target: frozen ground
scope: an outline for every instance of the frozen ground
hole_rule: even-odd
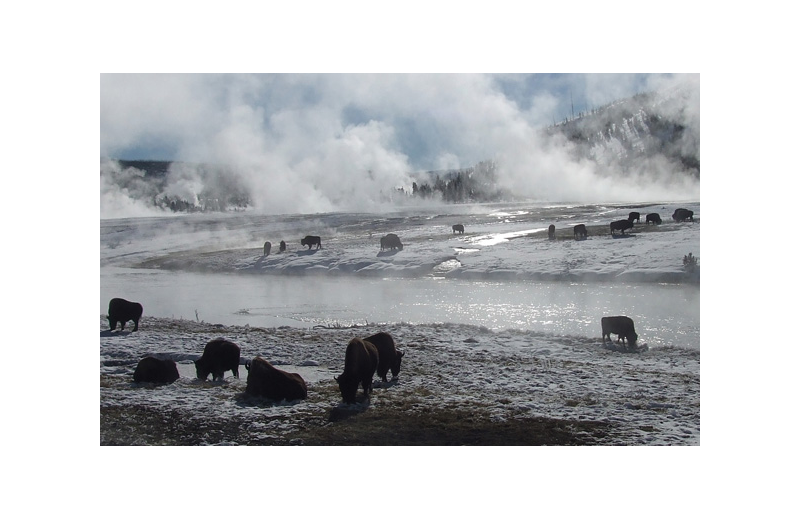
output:
[[[378,276],[383,277],[418,277],[430,275],[461,279],[506,280],[671,282],[699,281],[699,274],[689,277],[683,270],[682,257],[690,252],[700,257],[699,204],[681,204],[695,212],[695,223],[675,223],[670,217],[677,204],[658,204],[637,206],[518,206],[506,207],[478,206],[473,212],[446,214],[431,213],[418,215],[409,212],[384,215],[337,214],[266,221],[240,216],[208,222],[202,217],[174,220],[164,219],[121,222],[103,229],[102,256],[104,265],[132,265],[181,271]],[[624,235],[611,236],[609,222],[627,217],[630,211],[640,211],[642,221]],[[388,233],[396,233],[403,242],[404,249],[380,251],[380,238]],[[299,243],[306,234],[321,236],[322,249],[309,249]],[[574,240],[573,226],[586,223],[590,236],[585,240]],[[646,213],[659,212],[664,222],[661,226],[645,225]],[[552,223],[556,228],[556,240],[547,239],[547,228]],[[452,224],[465,224],[465,234],[453,234]],[[272,242],[271,254],[263,256],[264,241]],[[287,252],[278,253],[279,241],[287,242]],[[160,240],[167,231],[173,238],[168,243]],[[137,246],[150,239],[144,250]]]
[[[622,353],[610,344],[604,347],[598,338],[552,336],[522,331],[492,332],[484,328],[451,324],[415,326],[402,324],[372,325],[354,329],[320,329],[221,327],[189,321],[146,318],[136,333],[100,334],[101,407],[134,406],[195,416],[198,420],[213,417],[247,426],[229,438],[215,437],[211,431],[184,439],[182,443],[288,444],[300,431],[323,426],[337,416],[369,412],[386,407],[403,407],[404,421],[411,423],[415,415],[429,409],[445,409],[489,415],[494,422],[513,421],[530,416],[607,423],[612,434],[583,440],[588,444],[692,445],[700,442],[700,356],[698,350],[673,347]],[[242,398],[248,372],[241,366],[238,381],[228,371],[224,383],[198,382],[192,361],[200,355],[206,342],[220,335],[241,346],[243,360],[259,355],[285,370],[301,373],[309,387],[309,398],[305,401],[271,404]],[[377,385],[371,400],[355,405],[344,405],[333,377],[342,372],[345,346],[353,336],[366,336],[382,330],[391,333],[405,356],[397,381]],[[148,354],[176,360],[182,377],[173,385],[159,386],[132,383],[132,374],[138,360]],[[101,431],[101,444],[117,438]],[[177,439],[163,439],[166,444]]]

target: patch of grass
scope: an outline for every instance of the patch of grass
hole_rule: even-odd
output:
[[[521,445],[584,445],[599,444],[610,432],[610,425],[597,421],[564,420],[540,417],[516,417],[503,421],[493,420],[484,410],[471,410],[460,408],[425,408],[411,413],[407,410],[399,412],[390,408],[382,407],[367,410],[330,424],[326,428],[308,429],[291,434],[291,438],[304,445],[400,445],[404,446],[421,445],[483,445],[498,446]]]

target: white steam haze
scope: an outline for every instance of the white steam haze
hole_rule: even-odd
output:
[[[682,86],[689,94],[680,112],[688,136],[699,138],[699,75],[568,74],[564,75],[522,74],[501,75],[467,74],[258,74],[254,75],[172,74],[102,74],[100,78],[101,158],[179,161],[223,165],[231,169],[248,189],[256,210],[265,213],[310,213],[343,210],[378,210],[398,187],[410,192],[413,172],[471,167],[483,160],[496,161],[499,186],[520,197],[546,201],[602,201],[699,200],[699,181],[656,155],[623,177],[600,162],[574,158],[568,139],[546,137],[543,129],[570,116],[638,93]],[[136,193],[120,190],[112,178],[141,175],[135,171],[127,171],[107,160],[101,164],[101,213],[103,217],[142,215],[157,211]],[[166,191],[147,196],[178,196],[191,202],[203,188],[203,181],[185,163],[180,172],[170,171]]]

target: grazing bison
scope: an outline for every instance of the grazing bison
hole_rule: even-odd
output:
[[[457,232],[461,234],[465,233],[464,232],[464,226],[461,224],[457,224],[452,226],[453,234],[454,234]]]
[[[399,238],[396,234],[388,234],[380,239],[381,251],[385,249],[389,248],[393,250],[397,249],[402,250],[403,246]]]
[[[137,383],[146,382],[160,384],[170,384],[179,379],[179,375],[176,364],[173,360],[163,360],[151,356],[147,356],[139,361],[133,375],[133,380]]]
[[[632,346],[636,346],[636,342],[638,337],[634,329],[634,324],[631,318],[624,316],[615,316],[611,317],[602,317],[601,321],[603,342],[605,345],[607,337],[611,342],[611,334],[618,334],[618,343],[621,339],[624,346],[626,339]]]
[[[638,223],[640,223],[640,213],[638,212],[630,212],[628,218],[629,221],[633,222],[634,220]]]
[[[677,208],[671,217],[677,222],[681,222],[687,219],[693,221],[693,211],[683,208]]]
[[[125,324],[129,321],[134,321],[134,326],[133,331],[138,331],[138,324],[143,312],[143,306],[139,303],[135,302],[131,302],[121,298],[114,298],[110,300],[108,310],[108,319],[111,332],[116,329],[116,324],[119,322],[121,326],[120,330],[124,330]]]
[[[321,246],[321,238],[318,236],[311,236],[309,235],[302,239],[301,240],[301,245],[308,246],[309,251],[312,245],[316,245],[318,250]]]
[[[548,228],[548,238],[552,240],[553,239],[555,239],[555,226],[551,224]]]
[[[615,221],[610,224],[610,228],[612,236],[614,235],[614,231],[618,230],[622,231],[623,236],[626,229],[632,229],[633,225],[632,221],[625,219],[627,220],[621,220]]]
[[[376,334],[363,339],[368,342],[374,345],[378,352],[378,358],[377,373],[383,382],[387,382],[387,373],[391,369],[393,379],[397,378],[404,353],[396,349],[394,340],[390,334],[384,332],[380,332]]]
[[[344,372],[339,376],[334,378],[338,383],[343,400],[347,403],[354,403],[359,382],[361,383],[364,394],[367,398],[372,388],[372,378],[377,368],[379,356],[376,347],[371,343],[358,338],[353,338],[349,343],[346,350]]]
[[[263,255],[267,257],[270,253],[271,247],[271,243],[268,241],[264,243]]]
[[[244,364],[248,371],[246,393],[253,396],[262,397],[279,401],[284,399],[288,401],[307,398],[307,387],[305,382],[299,374],[286,372],[276,368],[261,357],[256,357],[251,361]]]
[[[238,369],[240,358],[240,350],[239,346],[232,342],[221,338],[217,338],[207,343],[201,358],[195,361],[195,365],[197,373],[197,378],[205,381],[210,373],[213,377],[213,381],[224,379],[224,372],[228,370],[232,371],[234,376],[238,379],[239,375]]]
[[[657,213],[650,213],[646,215],[646,225],[649,225],[651,222],[655,225],[659,225],[662,223],[660,215]]]
[[[279,246],[279,252],[282,253],[286,251],[286,245],[285,241],[281,240]]]
[[[585,224],[581,224],[574,226],[573,231],[574,229],[574,237],[577,239],[581,237],[586,239],[587,235],[587,230]]]

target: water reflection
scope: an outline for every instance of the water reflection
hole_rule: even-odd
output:
[[[180,273],[145,270],[108,268],[101,275],[100,313],[105,313],[111,297],[120,297],[144,303],[145,315],[200,320],[211,323],[268,327],[284,326],[309,327],[316,325],[341,325],[402,322],[415,323],[450,322],[484,326],[494,330],[513,328],[565,335],[600,337],[600,317],[611,315],[627,315],[634,319],[640,337],[651,346],[670,345],[700,348],[699,287],[663,284],[574,283],[461,281],[430,278],[420,279],[363,279],[355,277],[263,276]]]

